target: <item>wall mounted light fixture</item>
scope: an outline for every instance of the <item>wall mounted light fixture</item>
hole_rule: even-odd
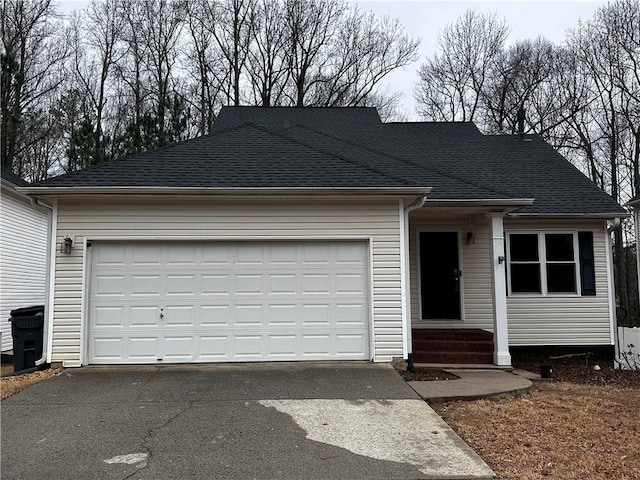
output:
[[[72,250],[72,248],[73,240],[68,236],[66,236],[60,245],[60,252],[66,254],[70,254]]]
[[[469,245],[475,244],[475,238],[474,234],[470,231],[466,233],[466,244]]]

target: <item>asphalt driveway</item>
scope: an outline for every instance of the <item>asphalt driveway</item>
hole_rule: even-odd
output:
[[[1,475],[2,479],[36,479],[343,479],[494,478],[490,470],[388,365],[350,362],[330,363],[227,364],[223,365],[67,369],[59,376],[35,386],[2,402]]]

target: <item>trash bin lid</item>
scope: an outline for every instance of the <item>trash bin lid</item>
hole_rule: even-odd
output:
[[[43,325],[44,321],[44,315],[36,315],[38,316],[18,317],[12,317],[9,319],[12,324],[12,328],[25,329],[35,329],[39,328]]]
[[[44,315],[44,304],[39,306],[34,306],[26,307],[15,309],[10,312],[11,317],[21,317],[25,316]]]

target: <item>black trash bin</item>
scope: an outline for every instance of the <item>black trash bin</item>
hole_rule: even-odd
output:
[[[35,362],[42,357],[43,345],[44,306],[34,306],[32,307],[20,308],[11,311],[11,316],[9,320],[12,324],[13,352],[14,372],[17,372],[35,367]]]

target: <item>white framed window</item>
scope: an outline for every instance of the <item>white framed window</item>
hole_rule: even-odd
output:
[[[507,234],[507,261],[508,291],[509,295],[580,295],[580,266],[578,232],[555,231],[537,232],[514,231]]]

